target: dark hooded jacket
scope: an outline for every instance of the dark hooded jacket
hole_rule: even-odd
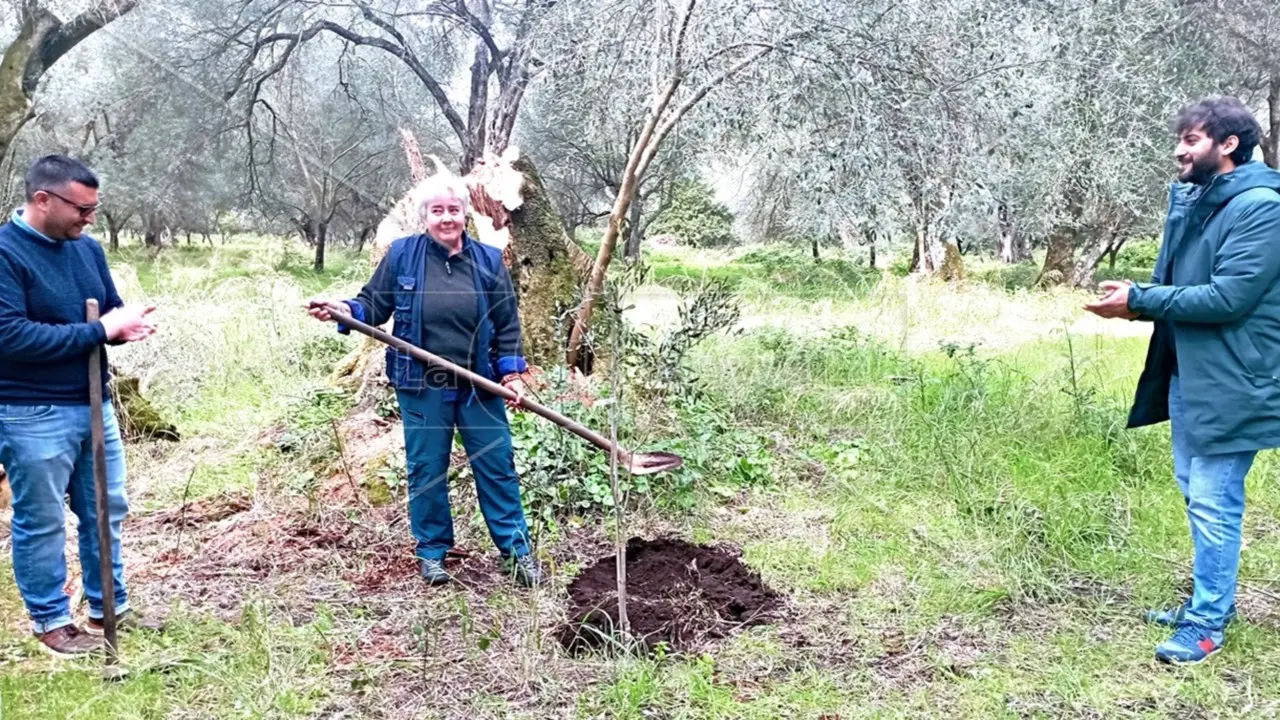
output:
[[[1280,447],[1280,180],[1280,174],[1259,162],[1249,162],[1203,186],[1174,185],[1162,245],[1151,284],[1136,284],[1129,295],[1129,308],[1144,318],[1157,321],[1129,420],[1130,428],[1167,421],[1170,378],[1176,364],[1187,413],[1186,431],[1193,453],[1207,455]]]

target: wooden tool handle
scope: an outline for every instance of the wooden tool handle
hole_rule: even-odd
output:
[[[105,664],[111,666],[117,662],[117,636],[112,548],[109,511],[105,444],[104,405],[101,362],[101,345],[94,347],[90,355],[88,367],[89,378],[91,435],[95,486],[100,581],[102,594],[104,635],[106,650]],[[87,299],[86,304],[86,319],[91,323],[99,321],[99,306],[96,299]]]
[[[336,321],[406,353],[421,361],[444,369],[486,391],[509,400],[516,400],[516,393],[503,386],[381,330],[359,321],[331,306],[327,306],[330,316]],[[615,445],[606,438],[575,421],[524,396],[520,402],[520,406],[587,440],[605,451],[613,451]],[[618,453],[625,460],[630,454],[618,447]]]

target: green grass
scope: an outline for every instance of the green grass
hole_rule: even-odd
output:
[[[672,481],[653,479],[654,497],[640,527],[679,531],[701,542],[731,542],[789,602],[784,623],[750,629],[698,653],[638,659],[568,658],[521,618],[556,612],[560,596],[426,594],[403,605],[432,618],[430,638],[462,636],[465,652],[432,659],[434,678],[467,699],[440,705],[412,668],[390,661],[353,670],[332,649],[347,639],[326,618],[336,613],[365,632],[379,619],[355,594],[329,608],[277,608],[270,597],[253,597],[243,618],[215,621],[204,607],[178,607],[176,631],[160,639],[130,638],[125,651],[136,673],[120,685],[102,685],[89,664],[51,665],[40,659],[18,621],[0,627],[0,709],[5,717],[313,717],[345,711],[377,713],[408,681],[422,716],[634,718],[1003,717],[1265,717],[1280,714],[1280,605],[1274,600],[1280,563],[1280,495],[1275,454],[1262,454],[1248,483],[1243,619],[1229,631],[1227,650],[1205,667],[1176,671],[1156,665],[1151,651],[1164,634],[1139,622],[1143,609],[1173,601],[1184,582],[1191,551],[1183,503],[1171,478],[1167,428],[1126,431],[1123,423],[1146,343],[1131,325],[1081,325],[1079,292],[1032,292],[997,277],[960,286],[876,276],[831,257],[820,274],[803,254],[668,251],[654,255],[655,282],[676,289],[704,276],[722,278],[739,291],[747,321],[741,334],[714,336],[689,357],[701,390],[675,399],[658,441],[686,455],[687,467]],[[353,293],[368,267],[356,259],[318,276],[272,243],[164,252],[153,264],[132,249],[112,258],[126,288],[160,303],[167,329],[147,353],[113,353],[124,368],[151,379],[149,392],[188,436],[181,447],[130,448],[140,507],[174,507],[191,477],[190,497],[267,490],[316,503],[306,470],[335,462],[328,423],[349,408],[349,397],[322,391],[328,367],[352,345],[292,308],[314,292]],[[0,610],[7,619],[22,616],[9,567],[0,565]],[[556,538],[573,540],[572,522]],[[829,322],[805,324],[821,311]]]
[[[825,470],[812,484],[780,477],[777,488],[747,500],[749,519],[712,533],[744,544],[747,558],[778,587],[835,599],[863,623],[888,622],[917,632],[950,618],[981,628],[1000,652],[981,665],[987,681],[930,679],[931,706],[919,706],[908,692],[877,706],[874,714],[1005,714],[1008,709],[986,697],[997,679],[1015,706],[1052,716],[1086,710],[1112,715],[1117,707],[1147,708],[1151,717],[1177,709],[1234,715],[1231,696],[1242,681],[1261,699],[1280,692],[1276,626],[1247,624],[1231,631],[1228,649],[1216,665],[1197,670],[1188,684],[1153,663],[1150,652],[1162,635],[1139,624],[1142,608],[1171,601],[1183,580],[1190,547],[1182,501],[1170,476],[1167,429],[1123,431],[1128,398],[1146,347],[1138,339],[1031,342],[1013,353],[987,354],[957,350],[909,356],[895,353],[853,331],[799,338],[770,329],[715,344],[700,354],[700,375],[741,424],[780,428],[811,443],[808,452]],[[1275,455],[1266,452],[1249,480],[1250,514],[1266,527],[1247,531],[1243,577],[1268,586],[1277,557],[1269,511],[1277,501]],[[1033,627],[1004,628],[1011,608]],[[766,526],[754,516],[764,507],[774,508]],[[858,708],[842,708],[841,717],[862,715]]]
[[[291,627],[285,618],[270,615],[251,603],[241,620],[233,625],[192,617],[178,616],[162,637],[126,636],[120,648],[130,674],[122,683],[103,682],[100,661],[87,660],[65,661],[39,659],[34,640],[4,639],[4,654],[21,653],[35,658],[0,674],[0,710],[5,718],[162,718],[166,717],[285,718],[313,717],[324,705],[327,693],[322,676],[327,657],[320,633],[313,626]],[[12,594],[12,587],[4,587],[4,595]],[[12,577],[6,566],[2,574]]]
[[[321,271],[314,270],[310,248],[298,245],[292,237],[284,240],[259,236],[240,236],[227,245],[179,245],[165,249],[152,260],[147,248],[129,243],[108,255],[114,269],[126,264],[135,274],[141,289],[152,294],[170,292],[193,293],[214,289],[226,282],[241,279],[258,279],[272,275],[290,279],[310,293],[320,292],[332,286],[336,281],[361,278],[368,269],[366,260],[341,247],[327,247],[325,269]]]
[[[685,250],[673,249],[651,253],[647,258],[651,268],[651,278],[654,283],[680,291],[691,290],[708,281],[721,282],[750,301],[765,301],[780,296],[802,300],[850,300],[864,297],[880,282],[880,273],[838,255],[818,262],[798,251],[778,248],[764,248],[752,250],[691,253]]]

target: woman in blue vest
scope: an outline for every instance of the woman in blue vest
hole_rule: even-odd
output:
[[[497,249],[475,241],[465,233],[469,191],[460,178],[436,175],[424,182],[418,190],[427,233],[396,239],[356,299],[321,301],[325,305],[348,309],[352,317],[377,327],[394,318],[394,336],[501,383],[521,396],[525,390],[519,375],[528,368],[521,354],[521,332],[512,280]],[[429,367],[403,352],[387,348],[387,375],[396,392],[403,419],[408,477],[410,522],[424,579],[431,584],[447,583],[451,578],[444,566],[444,557],[455,541],[448,492],[448,467],[455,429],[460,433],[476,480],[478,500],[491,536],[504,559],[504,568],[526,587],[540,583],[542,574],[533,557],[523,510],[504,401],[439,368]],[[318,320],[331,320],[328,310],[323,305],[309,310]]]

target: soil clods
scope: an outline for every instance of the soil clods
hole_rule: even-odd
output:
[[[781,605],[781,596],[763,583],[758,574],[745,565],[735,552],[723,547],[695,545],[678,539],[660,538],[651,541],[633,537],[627,544],[627,609],[632,635],[651,651],[661,643],[674,650],[689,650],[708,639],[721,638],[742,627],[766,624]],[[559,633],[560,642],[571,652],[613,644],[619,626],[615,556],[609,555],[584,570],[569,586],[569,623]]]

